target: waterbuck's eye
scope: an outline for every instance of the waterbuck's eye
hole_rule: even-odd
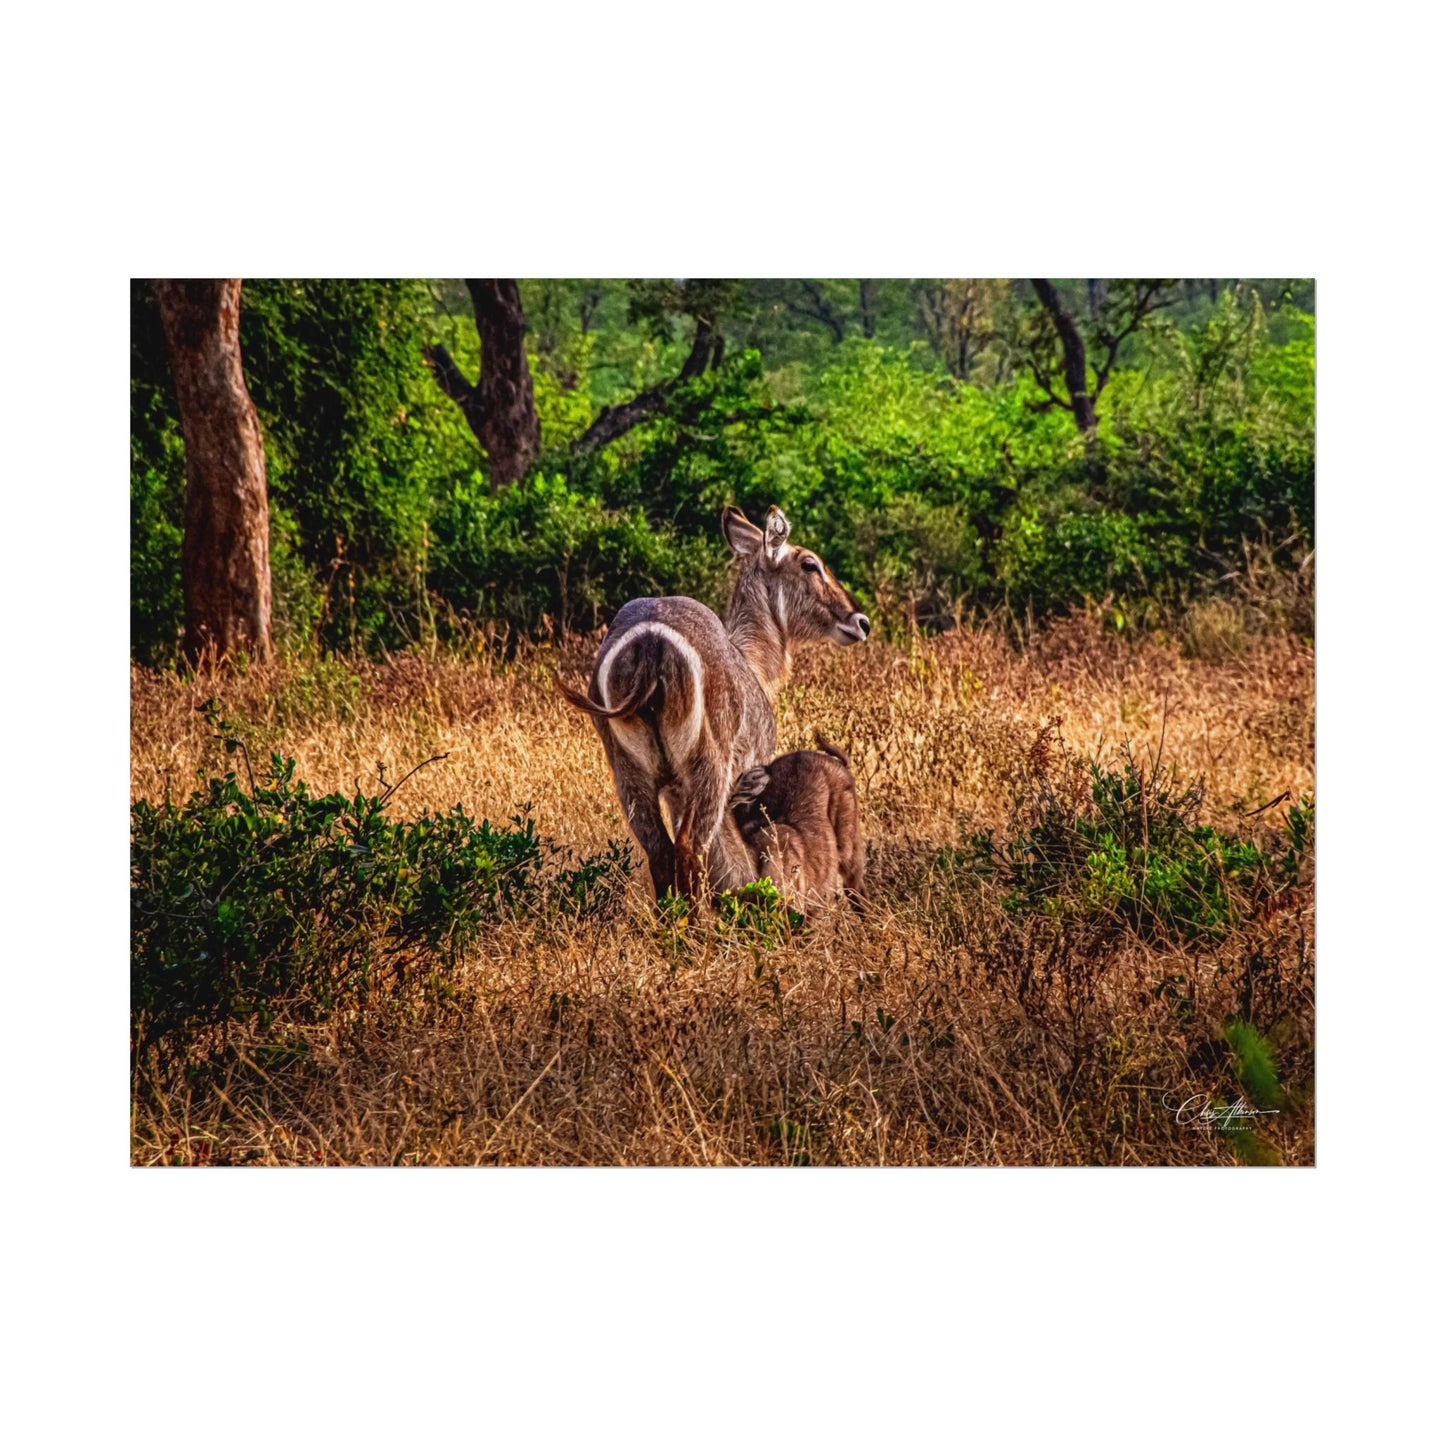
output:
[[[802,570],[822,576],[823,572],[822,563],[816,558],[812,556],[803,558],[802,565]]]

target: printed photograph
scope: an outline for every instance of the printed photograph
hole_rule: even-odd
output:
[[[133,1166],[1313,1166],[1315,1146],[1315,281],[1305,278],[244,280],[131,280],[130,1159]]]

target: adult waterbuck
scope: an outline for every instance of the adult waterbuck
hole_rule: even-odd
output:
[[[866,639],[870,621],[815,553],[789,544],[790,523],[775,505],[760,530],[735,506],[723,510],[722,530],[738,561],[725,621],[694,599],[679,597],[633,599],[620,608],[598,654],[586,697],[563,686],[566,699],[590,715],[603,744],[625,818],[648,860],[656,895],[672,887],[689,901],[754,879],[754,867],[726,807],[734,780],[742,772],[770,759],[777,741],[773,702],[790,669],[792,643],[816,639],[846,646]],[[670,837],[659,803],[665,803],[673,828]]]

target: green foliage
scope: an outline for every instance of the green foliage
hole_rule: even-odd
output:
[[[898,353],[855,342],[843,347],[805,394],[812,421],[778,438],[768,453],[774,492],[809,526],[807,534],[836,570],[886,605],[898,600],[923,622],[941,623],[963,603],[1048,613],[1088,600],[1152,597],[1168,603],[1188,597],[1239,562],[1241,539],[1279,538],[1292,528],[1309,541],[1314,516],[1313,345],[1311,318],[1303,317],[1299,336],[1277,347],[1265,340],[1262,326],[1233,326],[1208,341],[1161,327],[1147,372],[1116,371],[1102,399],[1098,441],[1090,449],[1064,411],[1035,409],[1029,382],[971,387],[929,368],[922,352]]]
[[[1148,372],[1122,373],[1111,388],[1111,429],[1114,445],[1105,486],[1110,503],[1139,515],[1159,537],[1170,536],[1188,547],[1181,564],[1210,560],[1224,568],[1238,559],[1240,537],[1257,539],[1296,531],[1312,544],[1314,495],[1314,319],[1289,309],[1282,318],[1290,326],[1290,339],[1272,345],[1262,309],[1255,303],[1244,312],[1228,293],[1217,311],[1196,333],[1167,332],[1156,349]]]
[[[593,490],[612,508],[638,507],[656,524],[707,541],[716,553],[718,520],[723,506],[733,501],[758,513],[782,498],[770,479],[769,442],[807,421],[806,409],[779,405],[771,395],[758,353],[751,351],[730,358],[720,367],[675,388],[665,413],[617,441],[598,461],[572,465],[578,484]]]
[[[467,376],[478,374],[477,338],[461,283],[248,280],[243,288],[242,357],[266,438],[276,634],[294,647],[393,647],[433,637],[452,620],[496,621],[526,633],[600,626],[631,595],[678,592],[721,603],[726,563],[716,523],[725,502],[759,512],[776,501],[880,623],[942,626],[973,608],[1042,616],[1081,604],[1111,604],[1120,626],[1237,587],[1247,547],[1282,547],[1283,566],[1312,546],[1314,470],[1314,320],[1286,298],[1308,296],[1308,286],[1196,287],[1128,340],[1100,399],[1097,438],[1083,439],[1067,411],[1040,407],[1038,385],[1013,371],[1004,337],[1028,299],[1026,288],[981,282],[993,320],[962,365],[942,319],[966,283],[621,281],[526,281],[530,359],[543,445],[531,477],[493,495],[475,439],[422,360],[423,343],[443,339]],[[138,661],[174,659],[181,607],[178,571],[184,462],[155,304],[144,282],[132,288],[132,639]],[[595,453],[572,450],[599,410],[676,375],[699,320],[727,336],[725,361],[669,391],[664,410]],[[1060,285],[1071,305],[1084,306],[1083,288]]]
[[[274,755],[258,785],[232,771],[207,777],[184,803],[134,804],[131,837],[132,1040],[135,1051],[165,1066],[180,1062],[195,1045],[217,1046],[217,1026],[307,1022],[362,1013],[384,996],[405,996],[408,988],[441,991],[460,954],[488,923],[549,902],[575,917],[608,910],[626,878],[631,858],[617,846],[548,878],[543,869],[551,850],[524,812],[505,827],[474,821],[461,809],[394,822],[384,812],[399,783],[374,795],[312,794],[290,758]],[[227,736],[229,750],[245,749]]]
[[[1249,1129],[1225,1130],[1225,1137],[1241,1163],[1252,1167],[1277,1166],[1280,1162],[1279,1152],[1268,1139]]]
[[[553,884],[552,896],[559,911],[567,916],[580,917],[603,916],[615,909],[623,899],[628,879],[633,871],[633,858],[627,844],[612,839],[601,853],[584,856],[575,867],[559,869]]]
[[[174,403],[158,309],[148,281],[131,281],[131,648],[137,662],[159,666],[175,661],[182,628],[183,610],[180,569],[185,475],[183,444]]]
[[[1305,795],[1298,804],[1292,804],[1286,811],[1285,832],[1287,847],[1281,862],[1282,870],[1292,883],[1298,883],[1302,869],[1312,856],[1315,836],[1315,804],[1312,795]]]
[[[673,319],[685,316],[715,323],[736,312],[742,304],[745,284],[738,280],[682,279],[641,279],[628,282],[629,304],[629,321],[657,339],[671,340]]]
[[[500,618],[531,633],[557,628],[582,629],[599,627],[617,605],[631,596],[681,594],[716,600],[726,559],[712,539],[675,537],[667,528],[650,526],[641,508],[609,509],[597,498],[573,488],[564,477],[541,474],[494,495],[477,476],[456,483],[435,518],[436,545],[431,577],[457,614],[475,619]]]
[[[1242,1021],[1235,1021],[1225,1025],[1224,1034],[1233,1056],[1236,1075],[1250,1102],[1260,1109],[1273,1110],[1279,1108],[1282,1098],[1274,1051],[1269,1041],[1250,1024]]]
[[[268,488],[277,512],[295,521],[291,547],[316,576],[320,598],[316,619],[320,642],[340,646],[358,642],[396,646],[421,637],[425,624],[424,590],[428,528],[435,495],[478,466],[477,448],[458,410],[440,394],[421,354],[433,331],[432,297],[420,281],[247,281],[242,290],[241,345],[247,380],[266,438]]]
[[[1289,823],[1285,847],[1277,852],[1248,839],[1198,823],[1204,792],[1202,781],[1183,783],[1155,760],[1140,764],[1125,745],[1118,771],[1092,763],[1082,775],[1075,761],[1053,757],[1047,732],[1034,744],[1030,792],[1016,804],[1013,824],[1001,841],[982,833],[971,838],[975,865],[1010,889],[1005,904],[1011,911],[1085,917],[1131,931],[1147,939],[1219,939],[1296,882],[1302,855],[1311,840],[1302,821]]]
[[[1224,1025],[1224,1037],[1232,1058],[1235,1075],[1249,1103],[1259,1110],[1276,1113],[1289,1102],[1280,1082],[1275,1050],[1269,1039],[1247,1022],[1236,1020]],[[1259,1116],[1246,1116],[1232,1126],[1225,1124],[1224,1135],[1240,1162],[1248,1166],[1276,1166],[1280,1161],[1278,1150],[1261,1128]]]
[[[787,941],[804,923],[803,915],[790,907],[770,878],[763,878],[739,888],[724,891],[718,900],[716,926],[719,936],[741,938],[756,946],[772,949]]]
[[[1071,604],[1125,596],[1147,596],[1159,589],[1171,570],[1187,571],[1187,559],[1164,538],[1151,538],[1139,519],[1108,508],[1070,508],[1057,501],[1045,511],[1026,502],[1015,509],[1006,522],[997,551],[996,576],[1011,599],[1045,613]]]

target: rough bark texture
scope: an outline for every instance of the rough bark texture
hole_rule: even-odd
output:
[[[1032,284],[1062,343],[1065,380],[1069,396],[1069,403],[1079,431],[1087,435],[1094,433],[1097,425],[1094,403],[1088,390],[1086,350],[1076,324],[1064,306],[1056,288],[1047,279],[1033,279]]]
[[[526,323],[517,282],[513,279],[467,279],[466,284],[472,301],[481,349],[480,379],[475,386],[468,382],[444,347],[426,347],[425,354],[443,392],[460,406],[469,425],[488,457],[488,476],[494,491],[521,479],[540,447],[540,427],[535,408],[531,375],[525,348]]]
[[[262,435],[243,375],[239,343],[240,279],[224,280],[156,280],[154,284],[163,323],[184,441],[187,479],[182,554],[185,653],[192,660],[244,651],[252,660],[269,661],[272,653],[268,507]]]

